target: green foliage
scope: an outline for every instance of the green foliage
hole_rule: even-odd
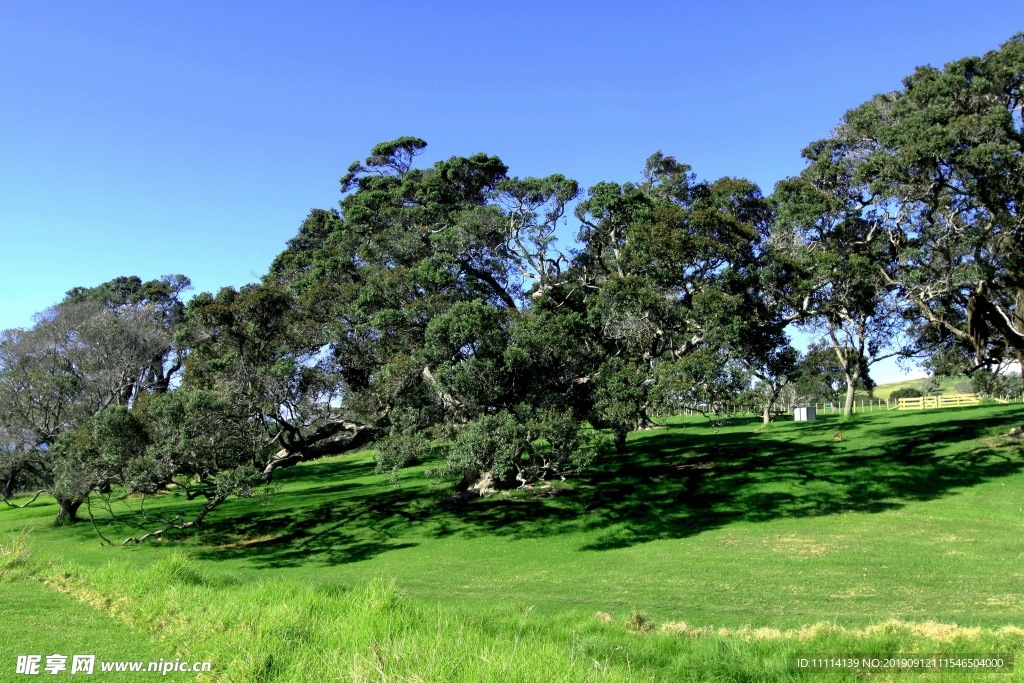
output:
[[[797,403],[838,403],[841,399],[843,388],[847,381],[844,369],[831,345],[820,340],[811,344],[796,366],[794,386],[797,394]],[[868,374],[858,378],[856,386],[861,389],[870,390],[872,386]]]
[[[889,400],[898,400],[902,398],[921,398],[924,394],[919,389],[912,387],[904,387],[894,391],[889,394]]]
[[[982,397],[1006,399],[1019,396],[1024,392],[1020,373],[1005,374],[997,373],[982,369],[975,372],[970,379],[972,392]]]
[[[931,396],[936,394],[941,391],[941,383],[939,379],[933,376],[921,380],[918,385],[919,389],[924,396]]]
[[[498,480],[506,479],[512,472],[521,455],[529,445],[527,430],[509,413],[500,413],[493,416],[482,416],[467,425],[460,432],[449,450],[449,455],[443,470],[436,471],[441,475],[450,474],[461,474],[464,470],[473,469],[492,472]]]
[[[184,351],[174,338],[182,321],[183,306],[178,296],[190,285],[184,276],[170,276],[143,284],[138,277],[119,278],[94,288],[71,289],[64,301],[40,315],[31,330],[6,330],[0,337],[0,465],[0,475],[9,481],[30,479],[61,502],[59,522],[74,522],[79,507],[95,488],[109,488],[115,479],[151,482],[166,474],[143,471],[144,429],[133,410],[147,396],[168,393],[182,366]]]
[[[644,406],[647,398],[650,369],[617,356],[613,356],[604,362],[597,371],[595,381],[595,399],[594,412],[598,417],[599,424],[609,426],[618,433],[624,433],[646,426],[646,413]]]
[[[750,378],[738,364],[730,363],[726,354],[710,350],[700,350],[678,360],[661,364],[658,369],[658,379],[653,396],[661,415],[676,414],[685,408],[704,411],[717,414],[727,410],[728,406],[735,401],[750,384]]]
[[[872,226],[872,243],[884,250],[885,258],[877,263],[887,282],[899,287],[919,341],[932,349],[933,370],[947,374],[969,370],[975,364],[991,367],[1024,351],[1024,321],[1021,310],[1024,270],[1020,207],[1024,189],[1024,126],[1019,109],[1024,81],[1024,39],[1019,33],[993,52],[948,63],[943,68],[921,67],[905,79],[903,89],[877,96],[847,113],[831,139],[813,144],[806,153],[825,177],[835,177],[834,169],[840,169],[857,193],[848,196],[862,219]]]

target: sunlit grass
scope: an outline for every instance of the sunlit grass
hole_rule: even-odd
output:
[[[1024,603],[1024,477],[1021,441],[1003,435],[1024,421],[1024,407],[1011,405],[903,413],[869,412],[843,424],[831,416],[814,423],[778,422],[763,430],[756,418],[735,419],[714,430],[701,418],[676,419],[661,429],[631,435],[628,452],[605,461],[584,477],[453,506],[445,502],[449,491],[411,470],[396,488],[373,472],[372,454],[365,453],[302,465],[283,472],[280,491],[268,500],[233,501],[214,514],[201,534],[130,548],[102,548],[88,523],[57,529],[47,527],[56,508],[41,499],[25,510],[0,509],[0,545],[29,524],[33,562],[73,568],[74,580],[61,587],[110,611],[104,600],[124,606],[116,618],[188,651],[199,641],[223,663],[245,655],[243,680],[299,680],[327,655],[312,650],[333,647],[332,666],[352,673],[348,680],[380,680],[378,663],[365,633],[279,640],[257,634],[276,630],[293,607],[309,603],[311,615],[337,596],[391,591],[402,618],[378,610],[373,617],[404,625],[409,642],[386,641],[395,654],[388,680],[416,680],[416,661],[436,680],[581,680],[597,671],[612,680],[703,680],[688,673],[698,665],[726,680],[781,680],[788,654],[807,645],[794,635],[815,624],[822,634],[812,647],[935,648],[937,632],[959,633],[965,648],[1020,647],[1017,630]],[[549,678],[511,669],[480,664],[480,651],[510,658],[518,623],[522,620]],[[246,621],[254,639],[230,654],[238,633],[206,616],[241,610],[248,604],[263,606]],[[112,539],[134,534],[138,517],[122,504],[117,523],[98,513],[100,528]],[[152,516],[188,511],[191,505],[171,493],[146,502]],[[465,649],[440,649],[436,618],[458,625],[445,632]],[[627,626],[630,613],[642,613],[654,627],[647,630]],[[461,659],[464,672],[444,679],[442,662]],[[608,663],[608,668],[582,669],[576,655]],[[871,642],[887,621],[899,635]],[[348,616],[312,630],[332,634]],[[273,655],[275,665],[259,675],[261,657]],[[593,616],[599,611],[612,616],[610,625]],[[191,591],[203,607],[193,614]]]

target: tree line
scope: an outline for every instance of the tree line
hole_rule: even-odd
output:
[[[585,191],[566,176],[516,178],[499,158],[481,153],[417,166],[426,142],[409,136],[377,145],[342,176],[339,207],[312,210],[258,283],[182,298],[190,282],[180,274],[146,282],[134,276],[71,291],[29,328],[6,330],[0,337],[0,468],[6,504],[15,490],[37,489],[57,499],[62,524],[127,493],[155,494],[171,486],[206,503],[195,517],[161,520],[136,540],[195,525],[229,498],[250,496],[271,483],[278,468],[375,445],[378,469],[395,477],[410,464],[429,461],[431,476],[453,479],[464,493],[573,475],[611,449],[623,449],[627,434],[684,409],[713,413],[741,401],[770,419],[769,410],[786,387],[799,387],[808,401],[845,392],[848,411],[856,387],[871,388],[870,367],[887,357],[919,358],[934,374],[991,374],[1024,355],[1024,33],[982,56],[915,70],[898,91],[882,94],[847,112],[833,134],[806,147],[804,172],[779,182],[770,197],[742,178],[699,179],[689,166],[658,152],[634,182],[601,182]],[[818,339],[804,355],[795,351],[786,332],[796,326]],[[574,243],[561,247],[555,232],[569,222],[579,227]]]

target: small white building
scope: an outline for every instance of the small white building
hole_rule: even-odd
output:
[[[795,408],[794,409],[794,421],[816,421],[816,406],[800,406]]]

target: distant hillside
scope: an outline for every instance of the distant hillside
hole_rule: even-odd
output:
[[[906,387],[911,387],[920,388],[927,379],[913,379],[877,385],[874,391],[874,398],[878,399],[887,400],[890,394],[899,389]],[[965,379],[969,379],[964,376],[957,376],[953,377],[941,377],[937,378],[940,384],[939,395],[949,395],[958,393],[955,389],[956,384]],[[858,400],[867,396],[857,395]]]

